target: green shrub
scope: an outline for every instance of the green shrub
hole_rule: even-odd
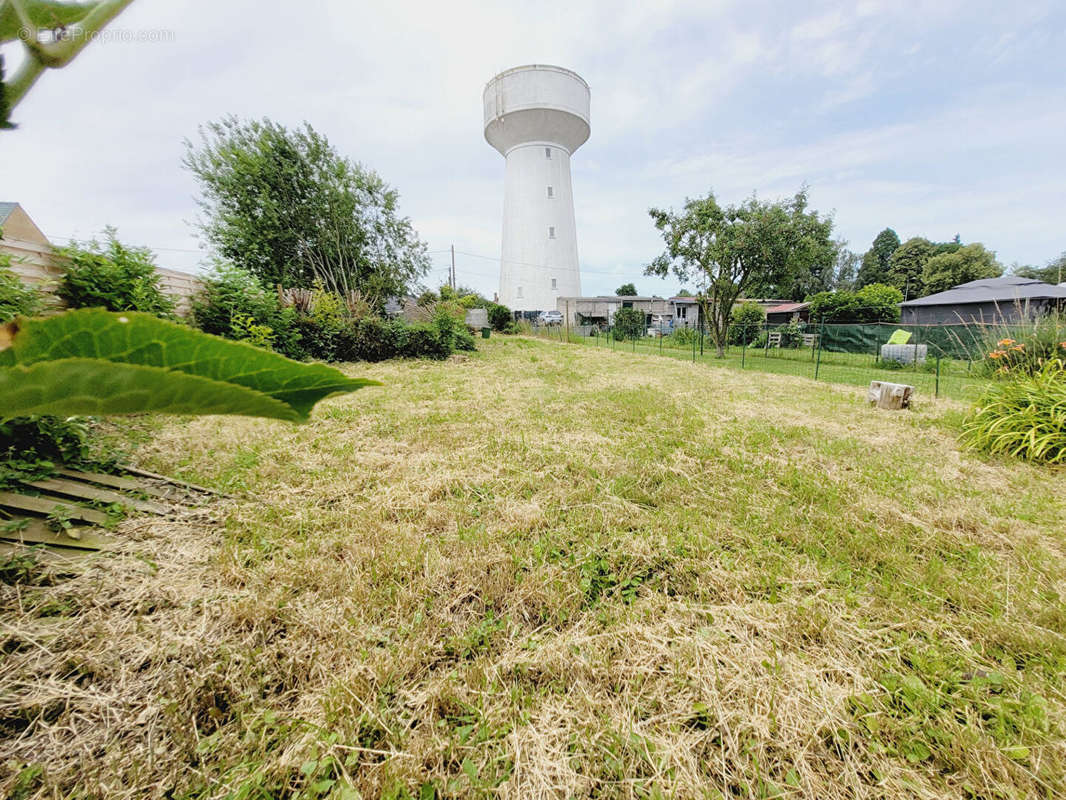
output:
[[[489,323],[493,330],[500,332],[509,332],[514,326],[512,311],[506,306],[496,303],[490,303],[487,307],[488,317]]]
[[[94,240],[84,247],[74,245],[58,250],[68,261],[56,292],[71,308],[103,308],[110,311],[140,311],[168,318],[173,316],[174,306],[172,300],[163,293],[160,287],[160,276],[156,269],[151,251],[146,248],[130,247],[118,242],[115,229],[106,230],[106,241],[104,245]]]
[[[613,323],[614,335],[616,339],[634,339],[643,337],[646,333],[646,316],[643,311],[633,308],[622,308],[615,313]]]
[[[780,345],[781,348],[797,349],[802,345],[802,336],[806,327],[805,323],[795,321],[775,328],[772,331],[781,334]]]
[[[757,303],[748,301],[741,304],[732,310],[731,321],[727,336],[728,345],[740,345],[753,342],[765,324],[766,314],[763,308]]]
[[[665,337],[668,344],[677,347],[690,347],[697,337],[697,332],[694,327],[675,327],[672,333]]]
[[[0,253],[0,323],[9,321],[18,316],[31,316],[39,312],[43,305],[41,295],[35,288],[25,285],[10,267],[10,257],[6,254]]]
[[[900,318],[899,303],[903,302],[903,294],[897,288],[883,284],[867,284],[856,292],[840,290],[832,292],[823,292],[807,297],[811,322],[835,323],[898,322]]]
[[[996,454],[1004,454],[1031,461],[1061,464],[1066,462],[1066,364],[1061,358],[1047,360],[1034,374],[1016,373],[1007,380],[991,383],[963,426],[963,441],[973,448]]]

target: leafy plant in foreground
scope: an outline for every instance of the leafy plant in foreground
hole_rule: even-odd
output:
[[[301,364],[248,344],[223,340],[141,313],[115,313],[94,309],[69,312],[46,319],[21,319],[0,328],[0,397],[5,398],[0,419],[41,414],[68,415],[101,415],[152,412],[184,414],[240,414],[303,422],[316,402],[334,393],[352,391],[377,382],[347,377],[338,370],[321,364]]]
[[[972,447],[994,454],[1000,453],[1028,460],[1059,464],[1066,463],[1066,363],[1061,359],[1053,359],[1046,362],[1040,370],[1031,375],[1019,375],[1010,380],[991,384],[963,426],[963,440]]]

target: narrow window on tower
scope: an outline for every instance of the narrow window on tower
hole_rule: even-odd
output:
[[[546,159],[551,159],[551,151],[550,147],[546,147],[544,148],[545,152],[545,155]]]
[[[519,300],[523,298],[523,290],[521,286],[520,286],[516,288],[516,296]]]
[[[557,279],[552,277],[551,282],[551,289],[556,291],[557,287]]]
[[[554,197],[553,187],[551,186],[547,186],[547,196],[549,199]]]
[[[548,231],[548,235],[549,239],[555,239],[555,227],[553,226],[549,226]]]

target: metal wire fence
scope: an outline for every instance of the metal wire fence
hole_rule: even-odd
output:
[[[991,378],[985,359],[990,328],[982,325],[920,326],[893,324],[811,324],[803,326],[750,326],[734,332],[720,357],[709,335],[694,328],[649,328],[644,336],[623,337],[610,327],[551,325],[533,326],[533,335],[594,348],[660,356],[735,369],[799,376],[827,382],[865,386],[875,379],[914,386],[920,397],[944,397],[965,401],[975,401]],[[900,328],[912,334],[906,344],[889,344],[889,339]]]

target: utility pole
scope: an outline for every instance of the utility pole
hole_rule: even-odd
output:
[[[450,286],[454,293],[456,287],[455,258],[454,243],[451,246],[451,259],[450,282]]]

